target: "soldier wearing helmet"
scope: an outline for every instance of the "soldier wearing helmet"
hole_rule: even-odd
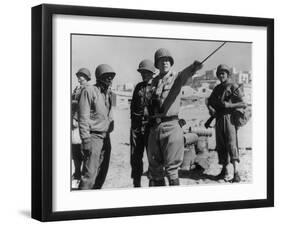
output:
[[[151,127],[148,142],[149,177],[149,186],[165,186],[165,176],[167,176],[170,185],[179,185],[178,169],[183,160],[184,148],[184,144],[183,131],[178,122],[178,116],[180,107],[181,87],[187,85],[188,79],[194,75],[196,71],[202,68],[202,64],[198,60],[178,73],[173,71],[174,59],[168,49],[161,48],[156,51],[154,57],[154,66],[159,69],[159,75],[153,78],[151,86],[151,96],[149,104],[149,111]]]
[[[219,162],[222,166],[222,169],[218,177],[227,181],[236,182],[240,182],[240,177],[238,171],[239,155],[238,148],[238,144],[237,129],[232,120],[230,119],[234,109],[239,108],[243,108],[247,106],[243,101],[243,94],[241,90],[238,85],[231,81],[231,71],[227,65],[222,64],[217,67],[216,74],[220,82],[220,84],[216,86],[208,99],[207,104],[209,111],[210,115],[216,117],[215,131],[216,129],[216,149],[218,153]],[[233,178],[229,173],[227,169],[229,162],[233,163],[234,173]]]
[[[131,178],[133,179],[133,183],[134,187],[141,187],[141,178],[143,171],[143,156],[144,150],[147,146],[147,141],[149,132],[148,117],[148,111],[147,109],[148,105],[148,101],[150,97],[151,80],[156,70],[154,66],[152,61],[148,60],[141,61],[137,70],[141,75],[143,81],[137,84],[134,90],[130,110],[131,119],[130,142],[131,147],[130,154],[130,162],[132,170],[131,173]]]
[[[82,89],[79,104],[79,121],[80,135],[82,140],[83,154],[83,165],[81,179],[79,186],[80,190],[89,189],[98,189],[102,187],[108,170],[111,148],[109,132],[112,132],[114,125],[112,117],[111,94],[110,88],[116,73],[114,71],[108,64],[101,64],[95,69],[96,85],[87,85]]]
[[[90,71],[86,68],[80,68],[76,74],[79,84],[79,86],[76,86],[72,94],[72,157],[74,164],[74,172],[72,176],[73,182],[73,186],[75,187],[77,186],[79,182],[81,177],[81,173],[82,155],[81,142],[78,125],[78,104],[81,92],[81,91],[86,84],[91,80],[91,75]]]

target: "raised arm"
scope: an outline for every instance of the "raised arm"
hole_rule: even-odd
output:
[[[181,81],[182,86],[183,86],[187,85],[188,81],[196,72],[196,71],[200,70],[203,66],[199,61],[193,61],[195,62],[181,71],[179,73],[178,77]]]

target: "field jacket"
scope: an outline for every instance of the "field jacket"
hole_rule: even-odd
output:
[[[79,106],[79,123],[80,135],[83,140],[90,138],[90,133],[96,133],[102,135],[100,136],[105,136],[108,131],[110,122],[112,121],[112,115],[111,102],[112,104],[111,96],[111,92],[108,92],[105,94],[101,92],[101,88],[94,85],[87,85],[82,89],[78,106]]]
[[[192,64],[183,70],[179,72],[169,71],[163,78],[159,75],[155,77],[152,81],[152,86],[151,90],[152,94],[151,100],[149,106],[149,112],[152,117],[178,116],[180,109],[180,102],[182,94],[181,90],[183,86],[187,85],[188,81],[194,73],[194,69]]]

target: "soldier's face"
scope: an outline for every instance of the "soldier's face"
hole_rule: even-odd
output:
[[[157,64],[157,66],[160,72],[160,74],[165,74],[169,72],[171,68],[171,63],[169,57],[163,57],[161,58],[160,58]]]
[[[111,86],[112,84],[113,78],[114,80],[114,75],[110,74],[106,74],[106,76],[105,74],[102,80],[107,86]]]
[[[77,79],[78,77],[78,81],[80,85],[83,85],[87,83],[87,82],[86,78],[82,76],[78,76]]]
[[[223,83],[227,81],[228,77],[228,73],[225,71],[221,71],[219,72],[218,72],[217,76],[221,83]]]
[[[153,73],[149,71],[143,70],[142,72],[141,70],[141,75],[144,82],[147,82],[152,79],[153,75]]]

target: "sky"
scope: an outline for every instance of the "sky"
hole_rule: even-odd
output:
[[[206,40],[188,40],[152,38],[129,37],[86,35],[73,34],[71,40],[72,54],[71,63],[72,89],[78,84],[77,79],[75,74],[80,68],[85,67],[89,69],[92,75],[92,82],[95,83],[95,69],[100,64],[109,64],[114,70],[116,74],[113,85],[128,83],[136,84],[141,81],[141,77],[137,70],[139,63],[144,59],[149,59],[154,61],[154,54],[158,48],[165,48],[170,51],[174,59],[174,70],[179,71],[190,65],[196,60],[201,61],[209,55],[213,51],[222,44],[224,40],[220,41]],[[228,42],[204,63],[202,68],[198,73],[199,75],[204,73],[207,70],[211,70],[215,68],[220,64],[226,64],[231,67],[235,67],[239,71],[251,71],[252,51],[252,43],[232,42]]]

